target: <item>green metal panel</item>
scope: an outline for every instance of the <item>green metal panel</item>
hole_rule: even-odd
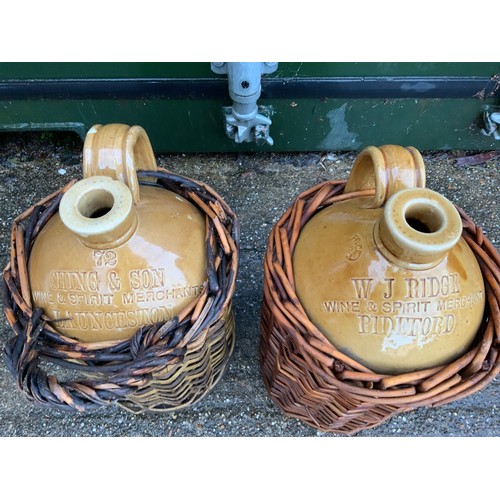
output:
[[[162,77],[179,78],[221,78],[211,71],[209,62],[152,63],[148,62],[110,63],[55,63],[34,62],[30,63],[0,63],[0,80],[15,79],[41,79],[84,78],[158,78]],[[341,62],[282,62],[270,78],[289,77],[316,77],[409,76],[490,76],[500,73],[500,63],[496,62],[430,62],[401,63],[387,62]]]
[[[376,99],[356,99],[348,102],[333,99],[322,102],[309,99],[297,102],[274,100],[265,103],[274,108],[272,131],[275,144],[271,149],[249,144],[235,144],[226,137],[221,125],[222,115],[219,102],[200,101],[194,106],[188,101],[146,101],[82,101],[48,100],[36,103],[20,101],[0,102],[0,129],[12,131],[43,130],[74,130],[83,138],[92,124],[117,122],[141,125],[146,129],[155,151],[212,152],[262,151],[355,150],[371,144],[395,144],[412,145],[422,150],[468,149],[475,150],[498,149],[497,141],[480,133],[476,122],[478,111],[477,104],[471,100],[451,99],[411,100],[395,99],[382,102]],[[57,121],[48,121],[51,117],[57,117]]]
[[[9,131],[36,130],[69,130],[77,132],[83,138],[93,124],[117,122],[142,125],[147,131],[156,152],[312,151],[331,150],[357,150],[365,146],[391,143],[415,146],[422,150],[466,149],[475,150],[499,150],[500,142],[482,134],[480,118],[485,109],[499,109],[498,88],[488,97],[478,95],[465,98],[390,97],[386,98],[354,97],[330,98],[304,96],[296,98],[284,97],[261,98],[258,103],[272,108],[273,113],[271,129],[274,145],[235,144],[224,134],[222,106],[232,105],[229,96],[203,96],[179,98],[157,98],[135,96],[131,98],[75,98],[25,97],[0,100],[0,130]],[[211,72],[209,63],[2,63],[0,67],[0,82],[28,83],[34,80],[48,82],[80,80],[160,79],[179,78],[186,81],[213,82],[222,78]],[[500,63],[289,63],[279,63],[278,70],[268,79],[288,79],[299,82],[308,78],[357,78],[361,83],[365,77],[418,77],[450,77],[491,78],[500,73]]]

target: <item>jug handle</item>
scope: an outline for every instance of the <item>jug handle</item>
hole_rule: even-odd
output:
[[[146,170],[157,171],[156,161],[149,138],[145,130],[137,125],[131,126],[115,123],[103,125],[97,124],[90,128],[85,139],[83,149],[83,177],[87,178],[92,176],[103,175],[122,182],[127,185],[132,195],[134,204],[140,203],[139,184],[136,170]]]
[[[403,189],[412,188],[425,188],[425,166],[420,152],[415,147],[404,147],[396,145],[385,145],[380,147],[370,146],[361,151],[355,161],[350,175],[346,183],[344,193],[365,190],[375,190],[374,196],[363,203],[364,208],[378,208],[384,205],[391,195]]]

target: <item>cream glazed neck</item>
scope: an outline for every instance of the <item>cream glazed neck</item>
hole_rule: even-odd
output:
[[[76,183],[63,195],[59,208],[59,213],[62,221],[68,230],[77,235],[84,245],[92,248],[105,249],[117,247],[127,241],[133,234],[137,226],[137,216],[131,192],[124,183],[106,176],[91,176]]]
[[[382,215],[374,229],[374,237],[378,248],[388,260],[400,266],[411,269],[427,269],[436,266],[459,241],[462,231],[462,225],[460,217],[456,209],[451,202],[437,192],[424,188],[412,188],[399,191],[390,197],[384,207]]]

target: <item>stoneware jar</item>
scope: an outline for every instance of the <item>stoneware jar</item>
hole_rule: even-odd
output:
[[[117,124],[92,127],[87,134],[83,151],[83,178],[66,191],[60,203],[59,210],[47,223],[36,239],[29,259],[29,273],[34,306],[40,307],[61,333],[83,342],[96,342],[130,338],[140,326],[167,321],[201,293],[206,278],[205,217],[192,203],[174,193],[155,186],[139,185],[135,167],[136,163],[144,170],[156,170],[156,161],[147,135],[141,127]]]
[[[337,349],[378,373],[396,374],[420,370],[446,364],[457,358],[469,348],[483,319],[485,296],[484,282],[475,256],[461,236],[462,225],[460,217],[452,203],[436,192],[425,188],[425,167],[417,149],[390,145],[378,148],[369,146],[357,158],[345,188],[346,193],[366,190],[369,195],[338,202],[321,210],[306,223],[302,230],[293,254],[293,266],[297,295],[308,316]]]

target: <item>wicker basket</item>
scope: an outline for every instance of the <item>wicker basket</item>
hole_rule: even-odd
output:
[[[458,359],[445,366],[392,376],[378,374],[338,351],[309,319],[296,294],[292,262],[292,255],[302,228],[319,210],[339,201],[361,196],[374,196],[374,189],[345,192],[346,181],[328,181],[303,192],[275,225],[270,235],[264,263],[264,291],[261,315],[260,361],[264,382],[271,398],[286,415],[297,418],[321,431],[343,434],[352,434],[378,425],[395,414],[421,407],[435,407],[463,398],[483,388],[496,377],[500,370],[499,348],[500,344],[500,256],[490,241],[462,210],[458,209],[463,222],[463,236],[476,256],[484,278],[487,302],[482,325],[470,350]]]
[[[177,410],[197,402],[214,387],[223,375],[234,347],[234,321],[230,303],[234,292],[238,265],[239,239],[239,227],[237,218],[224,201],[209,186],[158,168],[158,171],[138,171],[142,184],[156,185],[174,192],[188,200],[200,209],[206,216],[207,281],[200,296],[169,321],[140,328],[130,340],[92,343],[82,343],[62,335],[47,322],[41,309],[33,309],[27,265],[33,243],[43,226],[58,209],[62,195],[75,181],[41,201],[16,218],[12,227],[11,250],[10,260],[3,272],[3,294],[5,314],[14,332],[13,336],[7,341],[4,352],[7,365],[19,388],[31,401],[55,408],[83,411],[109,404],[117,404],[132,412]],[[47,372],[56,365],[66,368],[63,380]]]

